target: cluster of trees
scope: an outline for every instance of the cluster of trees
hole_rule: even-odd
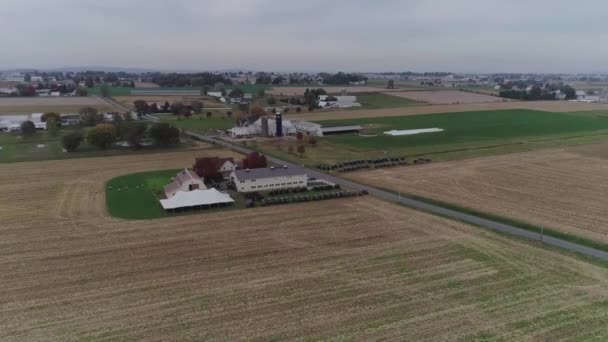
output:
[[[319,88],[317,89],[306,89],[304,93],[304,104],[308,106],[309,110],[310,111],[314,110],[318,105],[317,100],[320,95],[327,95],[327,93],[325,89]]]
[[[13,95],[28,97],[37,96],[37,90],[47,89],[52,92],[58,92],[63,95],[68,94],[75,92],[77,96],[87,96],[88,92],[86,89],[78,87],[75,83],[60,83],[62,84],[56,83],[45,84],[43,83],[38,83],[37,85],[29,84],[20,84],[16,85],[17,93]]]
[[[162,87],[193,87],[214,86],[221,83],[222,84],[231,85],[232,83],[231,79],[221,74],[215,74],[207,72],[202,73],[194,73],[180,74],[176,73],[168,74],[156,74],[151,78],[152,82],[157,84]]]
[[[242,160],[242,169],[249,169],[266,168],[268,165],[267,158],[263,155],[260,154],[256,152],[253,152],[249,154]]]
[[[204,105],[201,101],[192,101],[186,104],[182,102],[177,102],[169,103],[168,101],[161,105],[160,106],[156,103],[149,104],[143,100],[134,100],[134,106],[137,113],[141,115],[145,114],[164,113],[172,113],[176,115],[190,116],[193,113],[199,114],[203,112]]]
[[[323,73],[319,74],[320,78],[322,79],[324,84],[335,85],[347,85],[352,82],[356,82],[367,81],[367,77],[353,73],[349,73],[339,72],[335,74]]]
[[[85,139],[90,144],[101,150],[105,150],[110,148],[118,141],[126,141],[133,148],[138,149],[142,147],[142,142],[146,139],[151,139],[156,146],[168,147],[178,144],[180,134],[178,129],[166,123],[156,123],[150,126],[145,123],[139,122],[133,122],[119,119],[109,123],[99,123],[85,132],[81,130],[77,130],[66,134],[62,137],[62,146],[69,152],[75,151]]]
[[[567,100],[576,98],[576,90],[568,85],[554,86],[550,86],[542,87],[538,85],[534,85],[530,91],[525,90],[504,89],[500,91],[499,96],[502,97],[512,99],[528,101],[543,100],[555,100],[556,96],[555,91],[559,90],[560,91],[565,94]]]

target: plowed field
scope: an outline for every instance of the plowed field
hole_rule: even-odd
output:
[[[378,186],[458,205],[479,211],[503,216],[532,224],[539,227],[543,226],[603,243],[608,243],[608,159],[599,152],[608,150],[608,144],[601,144],[562,149],[554,149],[426,165],[422,167],[409,167],[377,170],[352,174],[348,177]]]
[[[180,217],[149,221],[124,221],[108,217],[104,205],[104,181],[119,175],[142,171],[185,167],[200,153],[181,153],[12,164],[0,167],[0,340],[28,341],[41,340],[269,340],[296,339],[434,341],[464,339],[545,340],[568,339],[608,339],[608,270],[568,256],[461,224],[376,200],[370,197]]]

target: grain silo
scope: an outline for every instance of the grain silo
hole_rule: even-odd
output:
[[[268,117],[265,116],[261,118],[261,133],[262,137],[268,137],[269,135]]]
[[[282,137],[283,135],[283,128],[282,117],[281,113],[277,113],[275,118],[276,124],[276,136],[278,137]]]

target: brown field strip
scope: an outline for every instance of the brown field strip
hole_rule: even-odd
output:
[[[290,114],[285,116],[292,120],[309,120],[313,121],[368,118],[371,117],[382,117],[401,116],[455,112],[478,111],[515,109],[527,109],[554,112],[570,112],[600,110],[608,110],[608,104],[581,103],[577,102],[555,101],[540,101],[518,102],[511,102],[480,103],[472,104],[444,105],[430,105],[414,106],[399,108],[395,108],[368,110],[349,110],[319,111],[311,113],[305,112],[298,114]]]
[[[0,115],[5,114],[22,113],[45,112],[54,111],[62,113],[71,112],[78,112],[79,109],[86,106],[94,107],[100,109],[109,109],[108,104],[98,98],[92,97],[42,97],[26,98],[17,97],[13,98],[0,98]]]
[[[454,104],[458,103],[460,104],[483,103],[504,102],[504,99],[499,97],[482,94],[459,91],[441,90],[443,91],[419,91],[411,92],[413,91],[399,92],[388,92],[389,95],[401,97],[417,101],[433,104]]]
[[[553,340],[559,338],[608,339],[608,270],[568,256],[461,224],[366,197],[202,215],[192,215],[152,221],[124,221],[108,217],[104,204],[104,181],[126,173],[188,166],[195,156],[217,154],[213,151],[10,164],[0,167],[0,339],[22,341],[45,340],[253,340],[292,339],[302,336],[314,339],[353,340],[445,340],[485,338]]]
[[[593,151],[608,150],[608,145],[600,144],[489,157],[427,165],[422,167],[409,167],[377,170],[350,174],[348,178],[377,186],[453,204],[479,211],[511,218],[540,227],[542,226],[603,243],[608,243],[608,158]]]

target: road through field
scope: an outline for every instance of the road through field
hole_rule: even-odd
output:
[[[603,260],[608,262],[608,252],[603,251],[557,238],[545,236],[516,226],[501,223],[497,221],[491,220],[432,204],[379,189],[366,185],[334,176],[312,169],[307,169],[309,176],[319,178],[326,179],[337,184],[359,190],[366,190],[372,195],[394,203],[399,203],[410,207],[471,224],[488,228],[499,232],[544,242],[546,244]],[[241,153],[249,153],[254,151],[247,148],[218,139],[192,132],[186,133],[193,137],[231,149]],[[290,167],[298,167],[298,165],[269,156],[268,159],[273,163],[281,165],[286,165]]]

